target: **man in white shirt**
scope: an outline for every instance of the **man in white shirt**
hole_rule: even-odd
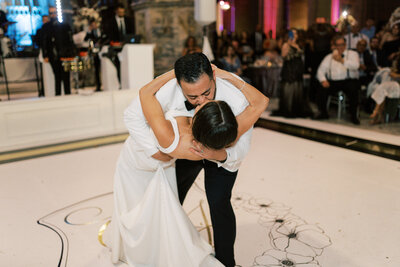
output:
[[[327,100],[329,95],[335,94],[339,91],[343,91],[347,96],[349,101],[351,120],[354,124],[360,124],[357,113],[359,94],[361,88],[359,80],[359,71],[358,71],[360,64],[358,53],[354,51],[346,49],[346,42],[344,37],[340,36],[334,38],[334,48],[333,52],[325,57],[321,63],[317,72],[317,78],[322,86],[317,93],[317,102],[320,113],[315,119],[325,119],[329,118],[327,107]]]
[[[230,201],[232,189],[241,163],[250,148],[252,129],[242,135],[236,144],[232,147],[220,150],[209,150],[205,148],[195,147],[195,153],[199,155],[208,155],[201,161],[176,160],[176,171],[179,195],[179,200],[183,202],[188,191],[194,182],[201,169],[205,169],[205,186],[213,227],[216,258],[227,267],[235,267],[234,252],[234,244],[236,233],[236,225],[235,216]],[[236,116],[242,112],[248,104],[243,94],[227,81],[216,77],[206,56],[201,53],[194,53],[181,57],[175,64],[175,73],[176,79],[171,80],[158,91],[156,96],[165,113],[169,110],[178,110],[183,111],[189,116],[193,116],[195,107],[209,100],[215,99],[227,102]],[[135,144],[143,150],[145,154],[159,160],[167,161],[171,158],[157,149],[157,145],[152,137],[149,126],[146,121],[141,108],[140,99],[136,98],[125,112],[125,123]]]
[[[346,39],[347,49],[356,50],[357,46],[357,43],[361,40],[365,40],[367,43],[367,48],[369,51],[369,40],[368,36],[362,33],[360,33],[360,29],[359,24],[356,24],[351,27],[351,31],[343,37]]]

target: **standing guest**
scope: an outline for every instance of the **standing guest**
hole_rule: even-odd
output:
[[[357,52],[347,49],[346,48],[346,41],[344,37],[339,36],[334,38],[333,46],[334,48],[333,52],[325,57],[319,67],[317,73],[317,77],[321,84],[321,86],[317,96],[318,108],[320,113],[315,119],[325,119],[329,118],[327,107],[327,103],[328,95],[337,93],[338,91],[342,91],[348,96],[351,116],[351,122],[355,124],[360,124],[357,113],[360,89],[359,74],[358,70],[360,64]]]
[[[105,32],[109,40],[109,41],[116,42],[123,42],[125,38],[125,35],[130,34],[134,34],[135,32],[134,24],[132,19],[125,16],[125,10],[124,5],[121,4],[117,5],[114,11],[115,11],[115,16],[109,21],[105,23]]]
[[[251,35],[250,42],[255,54],[255,56],[259,56],[263,54],[263,44],[266,37],[265,33],[262,30],[261,24],[257,24],[256,27],[255,32]]]
[[[42,27],[36,31],[36,34],[34,38],[34,45],[39,49],[40,69],[40,74],[41,72],[40,79],[40,84],[39,97],[45,95],[44,91],[43,72],[43,64],[41,60],[41,59],[43,56],[43,50],[42,52],[43,46],[43,25],[44,25],[50,21],[49,16],[45,15],[43,15],[42,18]]]
[[[367,44],[366,40],[362,39],[357,43],[357,50],[359,57],[360,61],[359,72],[359,77],[361,85],[367,86],[372,80],[377,70],[378,70],[376,65],[373,60],[372,56],[368,50],[365,48],[367,48]]]
[[[391,27],[391,31],[384,34],[381,41],[381,48],[383,52],[383,61],[382,66],[385,67],[392,67],[393,61],[399,51],[400,47],[400,24],[395,24]]]
[[[275,115],[279,115],[290,118],[299,117],[304,117],[312,114],[307,114],[306,109],[306,103],[303,88],[303,83],[304,63],[302,58],[304,54],[302,49],[299,45],[298,38],[298,33],[296,29],[291,29],[288,33],[287,41],[282,45],[281,55],[283,59],[283,66],[281,72],[281,86],[279,106],[279,110],[273,114]]]
[[[323,17],[317,17],[314,24],[310,26],[307,32],[308,37],[310,41],[310,50],[307,54],[310,58],[305,60],[308,62],[311,69],[310,94],[310,99],[315,101],[315,96],[317,91],[319,87],[319,83],[316,77],[317,70],[323,58],[331,52],[331,41],[334,34],[334,29],[330,24],[326,23],[326,19]]]
[[[186,39],[182,53],[182,56],[184,56],[188,54],[199,52],[202,52],[202,49],[197,44],[196,38],[194,36],[190,36]]]
[[[96,19],[92,19],[89,21],[89,25],[87,33],[84,40],[89,42],[89,46],[93,59],[95,73],[96,87],[96,91],[101,91],[101,82],[100,78],[101,62],[98,54],[99,50],[100,45],[101,46],[103,38],[97,22]]]
[[[373,19],[369,18],[366,22],[366,26],[362,28],[361,33],[365,35],[371,40],[375,35],[376,28],[375,27],[375,23]]]
[[[61,81],[63,82],[64,88],[64,92],[66,95],[71,93],[70,88],[70,73],[64,69],[61,59],[66,58],[75,57],[75,48],[72,37],[72,31],[69,25],[65,23],[58,22],[57,17],[57,12],[55,7],[50,7],[49,12],[50,22],[44,24],[42,28],[43,40],[43,57],[45,62],[50,62],[52,68],[54,73],[55,79],[55,95],[57,96],[61,95]]]
[[[239,43],[239,54],[241,61],[241,63],[245,66],[247,66],[253,62],[253,59],[254,51],[251,46],[249,42],[248,34],[246,31],[242,31],[240,35]]]
[[[346,40],[347,45],[347,49],[356,50],[357,44],[361,39],[365,40],[367,43],[367,48],[369,51],[369,37],[364,34],[360,33],[360,27],[358,23],[355,23],[355,24],[351,26],[351,31],[344,36],[344,37]]]
[[[108,21],[104,22],[104,31],[107,37],[107,40],[110,41],[110,47],[108,51],[108,56],[115,66],[117,71],[118,80],[121,81],[121,75],[120,62],[118,56],[118,52],[120,52],[122,48],[121,46],[123,43],[127,34],[134,34],[135,32],[134,24],[133,22],[134,20],[125,16],[125,9],[123,5],[119,3],[114,10],[115,16]]]

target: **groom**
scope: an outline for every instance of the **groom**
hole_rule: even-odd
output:
[[[250,147],[252,129],[249,129],[238,141],[234,146],[219,150],[210,150],[195,142],[191,151],[204,159],[200,161],[176,160],[176,170],[179,198],[182,204],[188,191],[202,168],[205,172],[205,188],[210,211],[213,228],[216,257],[221,263],[228,267],[235,267],[234,252],[234,245],[236,233],[236,225],[235,216],[230,202],[232,189],[236,179],[239,167]],[[175,73],[176,79],[171,80],[157,91],[156,96],[163,109],[164,113],[170,110],[178,110],[185,111],[188,116],[193,116],[195,107],[211,100],[223,100],[229,104],[236,117],[247,107],[248,103],[243,94],[228,81],[215,76],[210,63],[206,56],[201,53],[194,53],[182,57],[175,62]],[[149,127],[143,115],[139,100],[135,106],[129,107],[125,112],[125,122],[136,144],[140,146],[148,156],[164,161],[170,160],[169,156],[158,150],[154,140],[151,136]]]

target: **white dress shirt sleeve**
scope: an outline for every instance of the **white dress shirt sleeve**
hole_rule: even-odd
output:
[[[330,65],[332,58],[332,54],[330,54],[326,56],[325,57],[321,63],[320,64],[317,71],[317,79],[321,82],[325,81],[327,80],[327,76],[329,71]]]
[[[243,112],[248,105],[249,104],[243,93],[226,80],[221,79],[217,78],[217,91],[216,100],[222,100],[228,103],[232,110],[236,117]],[[250,145],[252,133],[252,128],[239,138],[238,142],[233,146],[226,149],[227,157],[226,161],[223,163],[216,161],[218,167],[222,167],[231,172],[237,171],[250,148]],[[241,78],[237,76],[239,79]]]
[[[358,70],[360,65],[360,60],[357,52],[348,50],[348,52],[347,50],[348,55],[344,57],[344,65],[347,69],[352,70]]]
[[[227,170],[231,172],[234,172],[238,170],[241,164],[248,152],[250,148],[253,128],[252,128],[242,135],[236,144],[232,147],[226,149],[227,157],[226,161],[223,163],[219,162],[215,162],[218,164],[218,167],[222,167]]]

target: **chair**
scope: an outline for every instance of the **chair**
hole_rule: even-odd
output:
[[[383,113],[384,115],[384,119],[385,123],[387,123],[395,119],[397,118],[395,117],[400,117],[400,99],[398,98],[386,98],[385,101],[385,105]]]
[[[347,103],[345,93],[344,95],[343,91],[340,91],[336,94],[338,95],[330,95],[328,96],[327,105],[327,110],[329,110],[330,104],[334,104],[337,105],[337,118],[340,119],[341,119],[343,113],[344,114],[346,112],[346,108],[348,105]]]

